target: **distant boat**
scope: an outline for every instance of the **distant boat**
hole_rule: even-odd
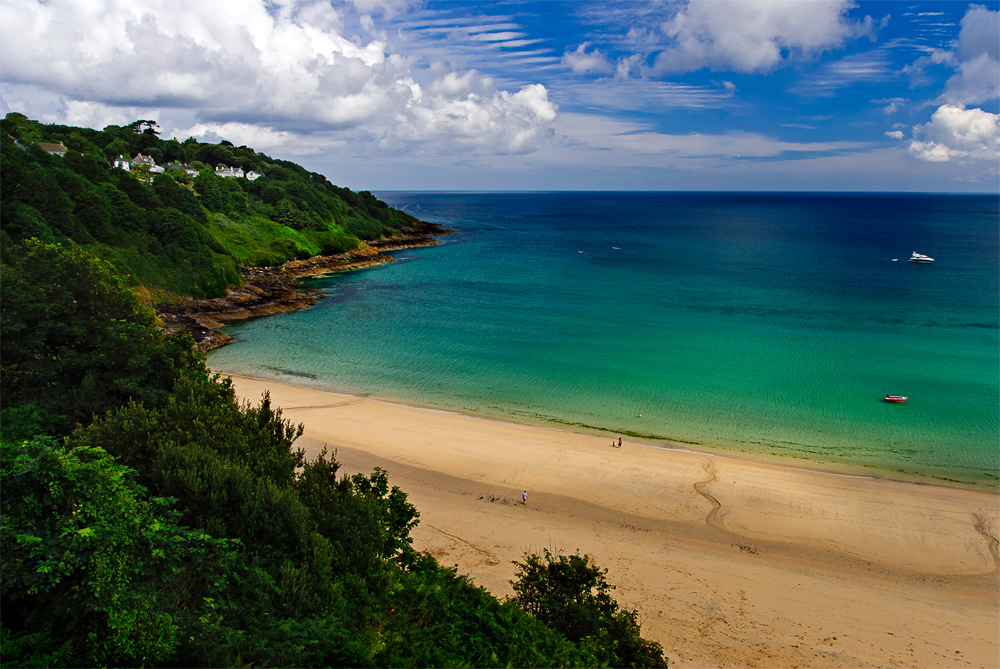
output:
[[[887,402],[904,402],[908,400],[908,397],[904,396],[890,395],[886,395],[884,399]]]
[[[910,262],[921,263],[930,263],[934,262],[934,259],[926,255],[921,254],[913,251],[911,258],[909,260]]]

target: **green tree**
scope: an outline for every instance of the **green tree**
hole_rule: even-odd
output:
[[[28,240],[12,251],[12,262],[0,267],[3,290],[0,297],[3,336],[0,340],[0,371],[3,379],[0,394],[5,409],[33,403],[54,415],[66,415],[70,423],[87,423],[95,413],[100,414],[134,399],[156,405],[164,403],[178,378],[185,372],[203,372],[204,366],[185,336],[166,339],[156,331],[153,311],[144,306],[109,265],[79,248]]]
[[[440,567],[430,555],[421,554],[407,572],[390,585],[389,614],[382,619],[384,646],[375,658],[376,666],[402,667],[407,666],[432,667],[524,667],[571,666],[594,667],[602,664],[595,656],[522,611],[511,602],[500,602],[485,590],[454,570]]]
[[[171,176],[167,174],[160,174],[153,178],[152,188],[165,207],[172,207],[182,212],[202,224],[207,223],[207,218],[204,210],[191,190],[181,185]],[[171,172],[176,171],[186,175],[183,170],[171,170]]]
[[[107,449],[126,465],[139,471],[139,482],[157,495],[176,497],[186,524],[204,529],[215,536],[242,538],[250,548],[260,545],[297,553],[308,530],[293,526],[309,514],[289,491],[305,456],[291,446],[301,434],[303,428],[284,421],[266,396],[257,407],[238,403],[229,380],[204,376],[180,379],[168,401],[158,408],[131,403],[92,425],[73,433],[74,443]]]
[[[293,203],[286,199],[282,199],[273,209],[271,219],[279,223],[297,230],[303,229],[305,223],[305,218],[300,210],[298,210]]]
[[[125,158],[126,160],[130,160],[134,157],[133,146],[128,142],[123,139],[115,139],[105,147],[104,152],[112,161],[116,159],[120,156]]]
[[[200,198],[201,204],[210,211],[223,212],[228,208],[227,193],[226,189],[223,183],[223,178],[216,175],[210,171],[203,171],[194,181],[194,187]]]
[[[590,648],[603,662],[615,667],[666,667],[661,644],[641,638],[637,611],[621,610],[610,592],[615,588],[606,581],[607,570],[592,564],[588,555],[554,555],[544,548],[544,556],[525,554],[523,563],[515,561],[515,580],[511,581],[515,594],[512,601],[525,611],[575,642],[579,642]]]
[[[3,133],[11,135],[27,142],[32,142],[43,141],[43,137],[38,122],[29,119],[23,114],[16,112],[9,112],[4,118],[0,125],[0,129]]]
[[[199,633],[211,616],[211,595],[225,585],[225,575],[233,567],[235,543],[179,526],[167,500],[151,498],[131,480],[130,471],[101,449],[66,447],[46,439],[0,444],[0,474],[4,488],[0,534],[0,594],[3,604],[3,666],[156,666],[169,660],[184,637]]]

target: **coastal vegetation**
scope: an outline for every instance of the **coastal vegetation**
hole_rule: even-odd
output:
[[[419,221],[366,193],[335,186],[323,176],[288,161],[274,159],[247,146],[160,138],[154,122],[141,120],[126,126],[107,126],[102,130],[40,123],[11,112],[0,123],[3,161],[0,165],[0,215],[3,221],[0,249],[5,250],[25,238],[77,245],[112,263],[134,284],[165,295],[211,297],[223,295],[228,285],[240,283],[240,266],[270,266],[322,254],[334,254],[357,248],[366,241],[395,236]],[[124,169],[136,156],[146,160]],[[254,180],[229,175],[259,174]]]
[[[666,666],[660,645],[641,638],[636,612],[619,610],[601,571],[584,556],[526,556],[513,583],[517,596],[504,602],[411,545],[419,512],[382,469],[347,477],[330,452],[308,461],[294,443],[304,428],[285,420],[266,394],[256,404],[239,401],[229,380],[210,373],[187,332],[164,335],[148,295],[215,295],[240,280],[239,267],[344,249],[397,233],[415,221],[372,198],[330,185],[320,176],[242,147],[160,140],[149,121],[102,131],[38,124],[11,113],[3,122],[0,382],[0,514],[0,665],[15,666]],[[113,157],[133,151],[193,165],[224,161],[264,176],[251,182],[217,176],[207,167],[193,177],[181,169],[158,175],[112,167]],[[63,156],[50,154],[38,143],[68,148]]]

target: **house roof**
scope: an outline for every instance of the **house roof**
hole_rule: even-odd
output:
[[[67,147],[66,147],[60,143],[55,143],[37,142],[37,145],[44,150],[50,153],[64,153],[68,151]]]

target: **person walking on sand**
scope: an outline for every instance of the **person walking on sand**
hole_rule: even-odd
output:
[[[522,504],[526,504],[527,494],[527,493],[525,490],[522,494]]]
[[[619,437],[618,442],[618,448],[621,448],[622,446],[622,439],[623,438]]]

